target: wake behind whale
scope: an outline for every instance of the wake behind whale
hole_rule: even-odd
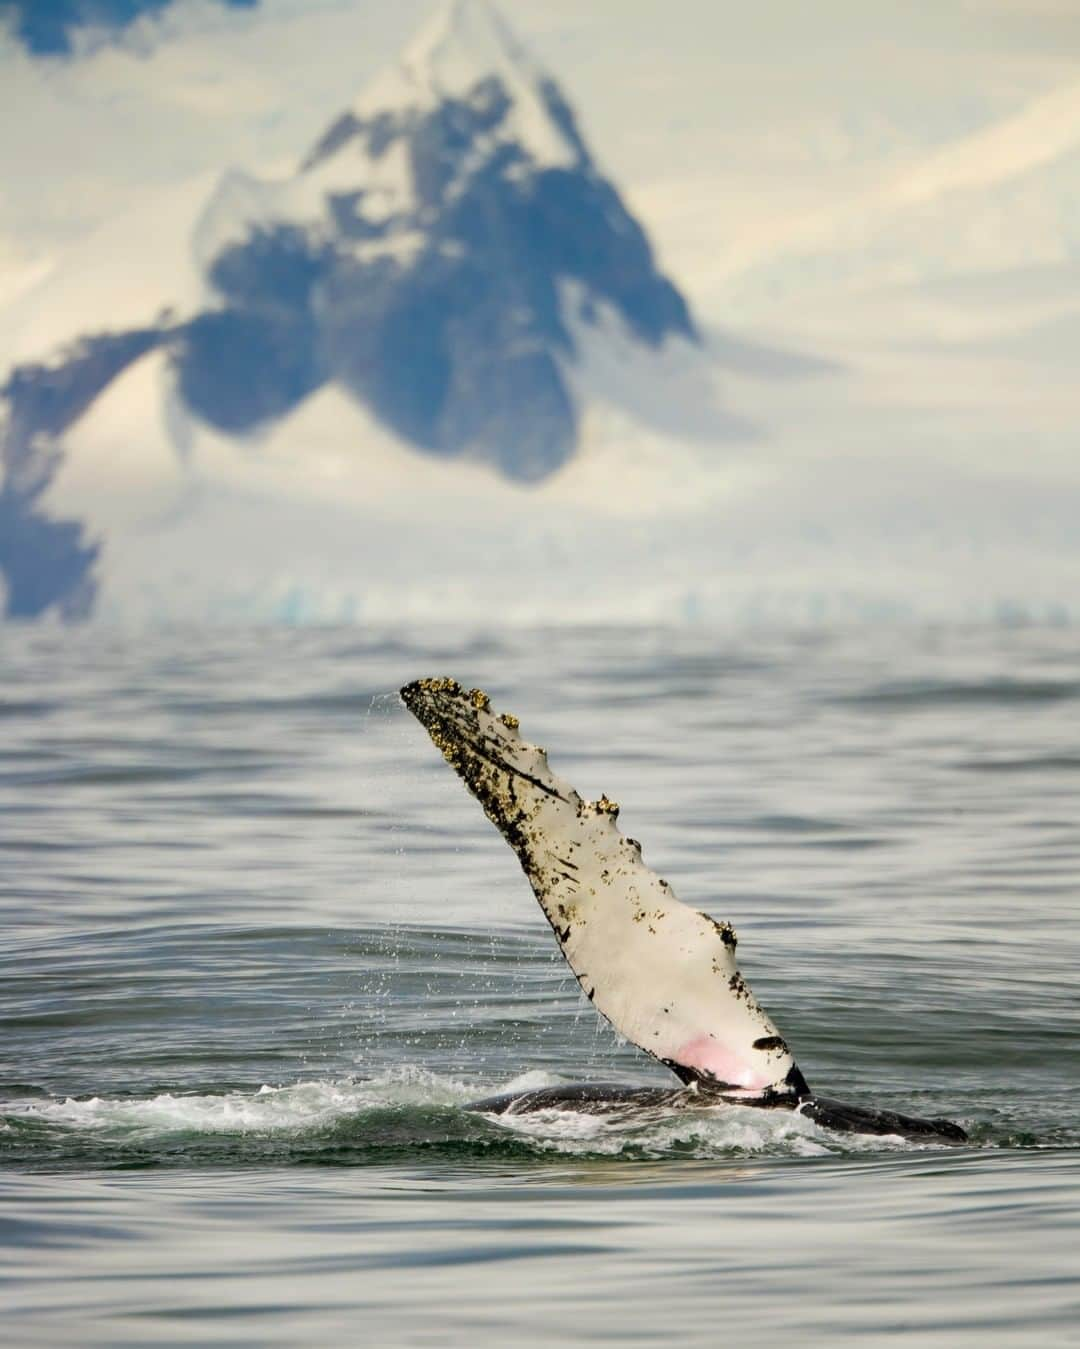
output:
[[[493,713],[487,695],[446,678],[417,680],[401,689],[402,699],[516,853],[567,962],[592,1005],[628,1040],[670,1068],[682,1082],[682,1088],[642,1088],[600,1083],[511,1093],[475,1103],[475,1109],[496,1113],[516,1113],[554,1107],[601,1111],[656,1105],[688,1107],[722,1103],[793,1111],[831,1129],[950,1143],[966,1142],[965,1130],[948,1120],[917,1118],[843,1104],[812,1092],[782,1035],[755,998],[735,964],[736,936],[731,927],[678,901],[669,883],[644,865],[639,844],[619,833],[617,804],[604,797],[589,802],[550,770],[544,750],[521,739],[515,716]]]

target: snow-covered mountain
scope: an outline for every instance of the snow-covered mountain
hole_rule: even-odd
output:
[[[329,125],[294,173],[279,179],[232,171],[210,186],[202,180],[162,197],[148,210],[110,223],[0,314],[0,564],[9,616],[92,613],[101,579],[123,587],[117,572],[128,535],[158,534],[217,492],[311,494],[320,452],[333,458],[334,497],[364,497],[395,455],[410,493],[422,489],[436,460],[457,461],[472,491],[499,478],[524,486],[544,483],[578,456],[585,428],[617,414],[681,440],[729,435],[738,424],[718,411],[689,304],[657,266],[648,237],[591,154],[570,105],[552,78],[535,66],[485,0],[452,0],[385,74]],[[290,473],[270,489],[266,474],[287,459]],[[611,368],[633,371],[630,387],[620,390]]]
[[[745,306],[783,304],[790,296],[827,292],[830,296],[897,285],[915,285],[1036,268],[1074,265],[1080,257],[1080,84],[1074,83],[1046,92],[1007,116],[960,137],[886,175],[855,195],[841,194],[816,213],[775,222],[773,229],[732,249],[717,268],[727,300]]]
[[[546,37],[533,5],[536,38],[591,80],[590,123],[621,167],[615,187],[562,94],[481,0],[451,3],[356,102],[344,107],[343,57],[323,128],[307,121],[284,161],[277,81],[259,87],[258,115],[280,129],[242,142],[249,171],[206,172],[210,151],[190,156],[192,128],[231,125],[231,111],[184,124],[183,154],[142,187],[62,257],[34,244],[34,211],[8,242],[0,308],[0,609],[19,617],[90,615],[129,621],[477,623],[625,620],[844,621],[869,617],[1080,619],[1075,361],[1080,340],[1080,92],[1029,77],[1023,103],[978,91],[921,133],[922,87],[903,81],[894,137],[837,162],[819,116],[822,93],[793,92],[794,110],[754,102],[738,47],[698,67],[690,99],[679,105],[672,83],[694,75],[686,44],[654,61],[655,26],[612,53],[625,16]],[[224,60],[200,98],[246,68],[274,75],[303,30],[307,70],[317,63],[307,12],[284,25],[258,16],[233,37],[252,61]],[[166,33],[136,73],[143,84],[172,69],[167,98],[190,97],[187,70],[203,68],[212,34],[180,52]],[[657,260],[637,211],[692,288],[694,312]],[[863,135],[867,97],[861,81],[837,107]],[[113,97],[106,68],[82,76],[102,102]],[[778,89],[803,63],[790,52],[773,73]],[[149,152],[136,135],[132,175],[141,184]],[[68,152],[51,200],[76,181]],[[348,62],[367,18],[349,18]],[[68,145],[84,88],[62,122]],[[774,56],[771,20],[759,52]]]

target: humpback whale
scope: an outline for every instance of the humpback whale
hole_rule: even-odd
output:
[[[516,854],[563,955],[590,1003],[622,1036],[670,1069],[683,1085],[669,1088],[587,1083],[511,1093],[476,1102],[471,1109],[500,1115],[560,1106],[598,1113],[642,1106],[686,1108],[723,1104],[797,1112],[830,1129],[950,1143],[966,1142],[965,1130],[948,1120],[919,1118],[842,1103],[812,1092],[787,1043],[736,967],[736,935],[731,926],[678,901],[670,884],[645,865],[639,843],[618,831],[619,805],[605,796],[589,802],[550,769],[545,750],[522,739],[516,716],[493,711],[488,695],[449,678],[424,678],[403,686],[399,695]]]

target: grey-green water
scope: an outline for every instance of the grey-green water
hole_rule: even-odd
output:
[[[499,638],[310,632],[139,634],[27,631],[0,629],[0,1224],[5,1340],[17,1344],[777,1343],[1069,1343],[1080,1320],[1080,998],[1080,639],[1071,630],[867,631],[822,636],[639,631],[517,633]],[[811,1085],[841,1098],[962,1120],[973,1144],[957,1150],[832,1135],[792,1116],[735,1109],[602,1120],[562,1112],[502,1123],[463,1111],[466,1101],[515,1081],[668,1078],[608,1032],[577,992],[513,857],[390,691],[425,672],[485,685],[583,792],[620,799],[623,825],[684,898],[736,924],[743,970],[789,1040]]]

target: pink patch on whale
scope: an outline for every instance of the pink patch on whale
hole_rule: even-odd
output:
[[[737,1053],[713,1037],[706,1034],[687,1042],[672,1055],[673,1061],[680,1065],[710,1075],[718,1081],[749,1090],[762,1090],[773,1082],[773,1074],[749,1063]]]

